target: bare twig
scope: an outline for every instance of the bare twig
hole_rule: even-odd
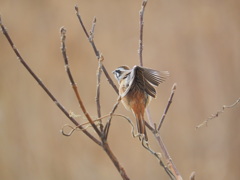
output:
[[[121,96],[119,96],[117,100],[117,101],[113,107],[112,111],[110,112],[110,116],[108,120],[104,129],[104,138],[106,141],[109,133],[109,130],[111,123],[113,113],[115,112],[120,102],[121,98]]]
[[[150,147],[147,142],[146,142],[144,138],[142,138],[142,144],[144,148],[145,148],[159,160],[159,163],[164,169],[171,179],[171,180],[175,180],[175,176],[174,175],[168,167],[166,166],[165,165],[161,158],[162,157],[161,153],[156,152],[150,148]],[[131,127],[131,131],[132,135],[134,138],[142,136],[141,134],[137,133],[135,133],[135,128],[134,124],[131,119],[123,115],[119,114],[112,114],[113,112],[113,110],[110,114],[100,118],[106,118],[108,116],[112,117],[113,116],[118,116],[123,118],[127,120]],[[152,128],[147,122],[146,124],[150,129],[151,130],[154,132],[156,131],[153,129]],[[115,105],[116,106],[118,103],[115,104]],[[95,119],[98,120],[99,120],[99,119]]]
[[[168,101],[168,103],[165,109],[161,119],[157,130],[159,131],[164,121],[165,117],[172,102],[173,97],[176,89],[176,85],[177,86],[175,82],[172,88],[170,97]]]
[[[144,148],[145,148],[159,160],[159,163],[164,169],[171,179],[171,180],[175,180],[175,177],[171,170],[166,166],[165,165],[161,158],[162,157],[161,153],[156,152],[150,148],[149,143],[148,145],[148,141],[147,143],[143,137],[142,139],[142,144]],[[135,133],[135,127],[131,119],[123,115],[119,114],[112,114],[112,116],[118,116],[123,118],[127,120],[131,126],[131,131],[132,135],[134,138],[139,137],[143,136],[142,135],[138,133]],[[155,129],[154,129],[146,122],[145,122],[147,127],[153,132],[155,133]]]
[[[94,37],[94,33],[96,24],[96,17],[93,18],[92,27],[89,34],[89,41],[93,41]],[[98,60],[100,57],[100,55],[98,51],[99,56]]]
[[[147,0],[143,0],[142,2],[141,9],[139,13],[140,17],[140,30],[139,45],[139,51],[138,49],[139,57],[139,62],[140,66],[143,66],[143,60],[142,56],[143,46],[143,30],[144,22],[143,20],[145,8],[147,4]]]
[[[100,85],[102,70],[102,62],[103,58],[102,60],[100,59],[98,64],[97,75],[97,82],[96,97],[97,113],[99,119],[101,116],[101,111],[100,96]],[[101,119],[100,122],[100,130],[103,131],[103,127]]]
[[[166,166],[162,163],[164,162],[160,161],[160,164],[165,170],[171,179],[183,180],[182,179],[182,178],[173,161],[170,156],[170,154],[169,154],[165,145],[158,131],[147,123],[146,121],[145,124],[153,134],[155,138],[157,141],[158,145],[159,145],[162,152],[163,156],[167,161],[167,168],[169,169],[166,169]],[[168,172],[171,171],[171,173]]]
[[[158,133],[155,133],[154,135],[157,141],[161,148],[162,152],[162,153],[167,161],[167,166],[171,171],[174,176],[177,180],[181,180],[182,178],[173,161],[169,154],[165,145],[161,137]]]
[[[146,126],[151,130],[159,145],[164,157],[167,161],[167,167],[169,167],[169,169],[164,166],[163,162],[160,161],[160,165],[162,165],[167,173],[171,179],[173,179],[177,178],[177,180],[181,180],[182,178],[173,161],[170,156],[164,143],[159,133],[159,129],[156,129],[156,127],[153,127],[146,122],[145,121]],[[176,89],[176,84],[174,84],[172,88],[172,91],[166,107],[162,117],[160,121],[160,125],[164,119],[171,104],[174,93]],[[152,121],[151,119],[150,122]]]
[[[100,58],[99,56],[98,61],[97,78],[97,82],[96,97],[97,113],[99,119],[101,117],[101,113],[100,96],[100,83],[102,71],[102,63],[103,59],[104,59],[102,55],[100,53]],[[90,36],[89,37],[90,41],[93,41],[94,37],[94,33],[96,24],[96,18],[95,16],[92,24],[92,27],[90,32]],[[100,121],[100,128],[101,132],[103,131],[103,127],[101,119]]]
[[[84,114],[100,138],[101,136],[102,138],[102,134],[98,128],[95,124],[90,116],[87,111],[82,101],[79,93],[78,90],[77,86],[73,78],[69,67],[67,54],[66,53],[65,41],[66,37],[66,31],[63,26],[60,31],[61,31],[61,44],[62,44],[61,48],[64,61],[66,70],[67,73],[71,84],[78,101],[79,104]]]
[[[211,116],[206,119],[208,120],[206,120],[197,126],[196,125],[196,129],[197,129],[205,125],[206,127],[208,123],[208,122],[213,119],[218,117],[221,113],[224,113],[225,109],[233,108],[234,107],[240,102],[240,98],[235,101],[237,102],[235,102],[231,105],[223,105],[221,110],[217,111],[216,113],[211,115]]]
[[[129,178],[126,173],[124,169],[120,164],[119,162],[115,156],[112,152],[107,142],[107,140],[104,144],[103,142],[103,148],[108,155],[112,161],[116,168],[119,172],[123,179],[124,180],[129,180]]]
[[[157,140],[158,144],[159,145],[162,152],[163,156],[167,161],[167,166],[171,171],[172,173],[170,174],[165,170],[168,173],[169,177],[175,179],[176,178],[178,180],[182,180],[182,178],[172,159],[171,158],[169,153],[159,133],[159,130],[145,122],[146,126],[151,130],[154,135],[155,139]],[[176,84],[174,84],[172,90],[168,103],[166,107],[163,115],[162,118],[166,116],[168,110],[171,104],[175,89],[176,89]],[[172,177],[173,174],[175,178]],[[160,163],[161,165],[161,162]]]
[[[152,119],[151,112],[150,114],[150,110],[147,106],[146,111],[147,118],[150,124],[149,126],[154,127],[154,123],[155,124]],[[145,123],[147,123],[146,120]]]
[[[18,59],[24,67],[36,81],[40,86],[47,94],[58,107],[68,118],[69,119],[77,126],[81,125],[72,117],[69,114],[66,110],[59,102],[54,96],[48,89],[40,79],[32,70],[25,61],[22,57],[17,49],[14,44],[5,27],[2,22],[1,17],[0,18],[0,24],[2,31],[9,43],[12,49],[16,55]],[[92,140],[93,140],[96,144],[101,145],[101,142],[98,140],[87,131],[86,130],[82,130],[84,134],[85,134]]]
[[[83,28],[84,32],[88,39],[90,43],[91,44],[95,54],[97,58],[97,59],[101,58],[101,55],[97,49],[95,44],[94,41],[92,41],[84,25],[80,15],[79,12],[77,4],[75,7],[76,14],[80,23],[82,28]],[[113,88],[118,95],[118,90],[117,86],[116,86],[111,78],[108,73],[104,65],[102,65],[102,69],[109,83]]]
[[[174,174],[173,173],[168,167],[167,165],[166,167],[162,159],[162,154],[154,151],[155,150],[151,149],[147,141],[144,140],[146,139],[142,139],[142,146],[146,149],[152,154],[159,160],[159,164],[163,167],[165,171],[171,179],[171,180],[175,180],[176,179]]]

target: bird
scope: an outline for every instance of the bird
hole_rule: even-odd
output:
[[[165,80],[169,75],[169,71],[159,71],[144,67],[135,65],[132,69],[125,65],[119,67],[113,71],[113,73],[118,82],[119,86],[119,94],[121,98],[122,103],[126,109],[132,111],[136,119],[136,121],[138,132],[141,136],[138,138],[148,141],[148,138],[146,130],[144,116],[145,110],[149,104],[152,98],[156,98],[156,91],[155,87],[161,83],[165,81]]]

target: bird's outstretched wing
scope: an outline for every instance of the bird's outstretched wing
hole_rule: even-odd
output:
[[[155,98],[156,96],[156,91],[154,87],[154,86],[158,86],[160,83],[164,82],[167,76],[169,76],[169,75],[168,71],[159,71],[151,69],[138,66],[134,66],[130,74],[128,83],[129,82],[128,86],[126,90],[122,95],[123,98],[130,90],[130,89],[135,88],[143,89],[146,93]]]

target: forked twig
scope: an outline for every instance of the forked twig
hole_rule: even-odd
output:
[[[97,83],[96,88],[97,86],[96,93],[96,97],[97,113],[99,119],[101,117],[101,113],[100,96],[100,85],[102,70],[102,62],[104,59],[102,55],[100,53],[98,60],[97,78]],[[89,37],[90,41],[93,41],[94,37],[94,33],[96,24],[96,18],[95,16],[92,24],[92,27],[90,32],[90,36]],[[102,133],[103,131],[103,127],[101,119],[100,121],[100,129]]]
[[[152,149],[150,147],[147,141],[144,140],[146,139],[141,136],[145,136],[144,135],[137,133],[135,133],[135,127],[131,119],[123,115],[118,114],[114,114],[111,116],[118,116],[123,118],[127,120],[131,127],[131,131],[132,135],[134,138],[139,137],[141,137],[142,145],[145,149],[146,149],[152,154],[159,160],[159,163],[164,169],[171,179],[171,180],[175,180],[175,177],[171,170],[166,166],[165,166],[164,162],[163,162],[161,157],[162,157],[161,153],[156,152]],[[145,122],[148,127],[151,128],[152,128],[149,124]],[[153,131],[154,131],[154,129],[150,129]]]
[[[207,118],[208,119],[202,122],[202,123],[197,126],[196,125],[196,129],[197,129],[205,125],[206,127],[208,123],[208,122],[213,119],[218,117],[220,114],[224,113],[225,109],[229,109],[234,107],[240,102],[240,98],[236,100],[237,101],[230,105],[223,105],[221,110],[217,111],[216,113],[211,115],[211,116]]]
[[[68,74],[70,80],[74,91],[77,98],[80,106],[84,114],[88,120],[91,125],[94,129],[98,135],[102,142],[101,145],[104,150],[112,161],[118,171],[123,179],[124,180],[129,180],[129,179],[124,169],[121,165],[116,157],[110,148],[104,133],[100,131],[90,116],[87,112],[83,103],[78,92],[77,87],[74,81],[73,82],[73,78],[70,78],[69,74],[71,74],[68,64],[68,59],[66,54],[65,41],[66,35],[65,37],[66,30],[61,30],[62,40],[62,52],[65,64],[65,66],[69,69]],[[99,53],[96,48],[93,40],[93,36],[95,24],[96,21],[94,20],[91,33],[91,36],[88,35],[89,40],[93,46],[95,52],[98,58],[98,62],[102,60],[102,56]],[[83,24],[83,23],[81,23],[83,27],[85,26]],[[103,66],[104,67],[102,64],[102,68],[104,72]],[[109,125],[108,129],[109,131],[110,123]],[[84,27],[84,32],[86,30]],[[80,16],[81,15],[77,16],[80,17]]]
[[[98,60],[99,60],[100,57],[101,59],[101,55],[97,49],[97,48],[93,40],[92,41],[89,35],[81,18],[78,8],[77,4],[75,7],[76,14],[80,23],[82,28],[83,28],[84,32],[90,43],[91,44],[95,54]],[[102,69],[109,83],[113,88],[118,95],[118,90],[117,86],[116,86],[111,78],[108,73],[104,65],[102,65]]]
[[[151,148],[148,143],[143,137],[142,140],[142,146],[146,149],[152,154],[159,160],[159,164],[163,167],[165,171],[169,176],[171,179],[171,180],[175,180],[175,176],[171,170],[166,166],[165,165],[163,161],[162,160],[162,154],[157,152],[156,152],[152,149]]]
[[[98,135],[100,138],[102,135],[102,134],[98,128],[95,124],[90,116],[87,111],[82,101],[79,93],[78,90],[77,86],[73,78],[69,67],[67,54],[66,53],[65,38],[66,40],[66,31],[64,27],[63,26],[60,30],[61,34],[61,48],[64,61],[66,70],[68,76],[73,89],[78,101],[79,105],[87,119]]]
[[[59,102],[54,96],[40,79],[32,70],[25,61],[22,57],[21,55],[14,44],[5,27],[2,22],[1,17],[0,18],[0,24],[2,31],[4,35],[8,41],[12,49],[16,55],[18,59],[20,62],[24,67],[30,74],[40,86],[47,94],[50,98],[58,107],[68,118],[71,121],[77,126],[81,125],[72,117],[69,114],[66,110]],[[92,135],[87,131],[86,130],[82,130],[84,134],[85,134],[92,140],[96,143],[96,144],[101,145],[101,142],[98,140]]]

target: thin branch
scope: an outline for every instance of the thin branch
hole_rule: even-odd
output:
[[[240,102],[240,98],[235,101],[237,102],[235,102],[231,105],[223,105],[221,110],[217,111],[216,113],[211,115],[211,116],[206,119],[208,120],[206,120],[197,126],[196,125],[196,129],[197,129],[205,125],[206,127],[208,123],[208,122],[213,119],[218,117],[220,114],[224,113],[225,109],[233,108],[234,107]]]
[[[92,23],[92,27],[90,31],[89,40],[91,42],[93,42],[94,37],[94,33],[96,24],[96,18],[95,16]],[[98,59],[100,59],[100,55],[98,50],[97,52],[96,46],[95,49],[98,55]]]
[[[88,39],[90,43],[91,44],[95,54],[97,58],[97,59],[101,58],[101,55],[97,49],[95,44],[94,41],[92,41],[87,31],[86,30],[86,29],[79,13],[78,7],[76,4],[75,8],[76,14],[80,23],[82,28],[83,28],[84,32]],[[113,88],[118,95],[118,90],[117,86],[116,86],[111,78],[108,73],[104,65],[102,65],[102,69],[109,83]]]
[[[177,86],[175,82],[172,88],[170,97],[168,101],[168,103],[165,109],[161,119],[157,130],[159,131],[164,121],[165,117],[172,102],[173,97],[176,89],[176,85]]]
[[[167,166],[171,171],[173,175],[174,173],[174,175],[177,180],[181,180],[182,178],[173,161],[169,154],[165,145],[161,137],[158,133],[155,133],[154,135],[157,141],[161,148],[162,152],[164,156],[167,161]]]
[[[146,121],[145,124],[150,130],[153,134],[159,145],[164,157],[167,161],[167,165],[177,180],[182,180],[182,178],[179,172],[170,156],[164,143],[159,133],[159,130],[155,128],[157,126],[153,127],[149,124]],[[166,118],[165,117],[170,106],[173,98],[174,92],[176,88],[176,84],[174,84],[172,90],[167,106],[165,109],[164,113],[162,117]],[[172,178],[171,174],[168,173],[169,177]],[[151,119],[150,122],[152,121]],[[161,165],[161,162],[160,163]]]
[[[103,142],[103,148],[110,158],[119,172],[123,179],[124,180],[129,180],[129,178],[126,173],[124,169],[120,164],[116,157],[115,156],[112,152],[106,140],[104,144]]]
[[[146,122],[145,123],[145,124],[153,134],[155,138],[157,141],[158,145],[159,145],[161,150],[164,157],[167,161],[167,166],[169,170],[170,168],[171,173],[170,174],[168,170],[167,170],[165,165],[160,160],[160,164],[165,170],[171,179],[173,179],[177,178],[177,180],[182,180],[182,178],[174,163],[171,158],[169,153],[168,152],[166,147],[158,131]]]
[[[71,84],[76,96],[81,109],[88,120],[100,138],[101,136],[102,138],[102,134],[98,128],[95,124],[90,116],[87,111],[82,101],[79,93],[78,90],[77,86],[73,78],[69,67],[67,54],[66,53],[65,38],[66,40],[66,31],[63,26],[60,31],[61,31],[61,44],[62,44],[61,48],[64,61],[66,70],[67,73]]]
[[[100,96],[100,85],[102,70],[102,60],[104,59],[100,60],[99,60],[97,72],[97,83],[96,87],[97,86],[96,93],[96,97],[97,113],[99,119],[101,116],[101,111]],[[100,129],[102,133],[103,130],[102,119],[101,121],[100,119]]]
[[[151,127],[154,127],[154,123],[152,119],[152,118],[149,107],[148,108],[147,106],[146,111],[147,118],[149,122]],[[146,121],[145,123],[147,123]]]
[[[121,98],[121,96],[119,96],[117,100],[117,101],[113,107],[112,112],[111,110],[110,116],[108,120],[104,129],[104,138],[106,141],[109,133],[109,131],[110,127],[112,118],[112,116],[116,110],[120,102]]]
[[[96,93],[96,97],[97,113],[99,119],[101,116],[101,112],[100,97],[100,85],[102,70],[102,62],[104,59],[102,55],[100,53],[100,58],[98,58],[98,62],[97,77],[97,83],[96,88],[97,86]],[[92,24],[92,27],[90,33],[89,40],[90,38],[92,42],[93,41],[95,28],[96,24],[96,18],[95,16]],[[100,129],[102,133],[103,131],[103,129],[102,120],[100,119]]]
[[[139,51],[138,49],[139,57],[139,62],[140,66],[143,66],[143,60],[142,56],[143,46],[143,30],[144,22],[143,20],[145,8],[147,4],[147,0],[143,0],[141,7],[141,9],[139,13],[140,17],[140,30],[139,45]]]
[[[40,79],[32,70],[25,61],[22,57],[17,49],[14,44],[5,27],[2,22],[1,17],[0,18],[0,24],[2,31],[4,35],[8,41],[12,49],[16,55],[18,59],[20,62],[24,67],[36,81],[40,86],[47,94],[50,98],[58,107],[76,126],[80,126],[80,124],[72,117],[69,114],[66,110],[58,101],[54,96],[48,89]],[[97,144],[101,146],[101,142],[98,140],[87,131],[86,130],[82,130],[84,134],[85,134],[92,140]]]
[[[165,165],[161,158],[162,157],[161,153],[156,152],[152,150],[148,144],[148,143],[143,137],[142,140],[142,146],[145,148],[159,160],[159,163],[164,169],[171,179],[171,180],[175,180],[175,177],[171,170],[166,166]],[[131,131],[132,135],[134,138],[139,137],[140,137],[143,135],[138,133],[136,135],[135,132],[135,128],[134,124],[131,119],[123,115],[119,114],[112,114],[112,116],[119,116],[127,120],[128,122],[131,126]],[[153,132],[155,133],[155,129],[154,129],[146,122],[145,122],[147,127]]]
[[[171,179],[172,180],[176,180],[175,176],[171,170],[170,170],[168,166],[165,166],[164,162],[162,160],[162,154],[154,151],[154,150],[151,149],[147,141],[144,140],[146,139],[142,139],[142,146],[146,149],[152,154],[159,160],[159,164],[163,167],[166,172]]]

